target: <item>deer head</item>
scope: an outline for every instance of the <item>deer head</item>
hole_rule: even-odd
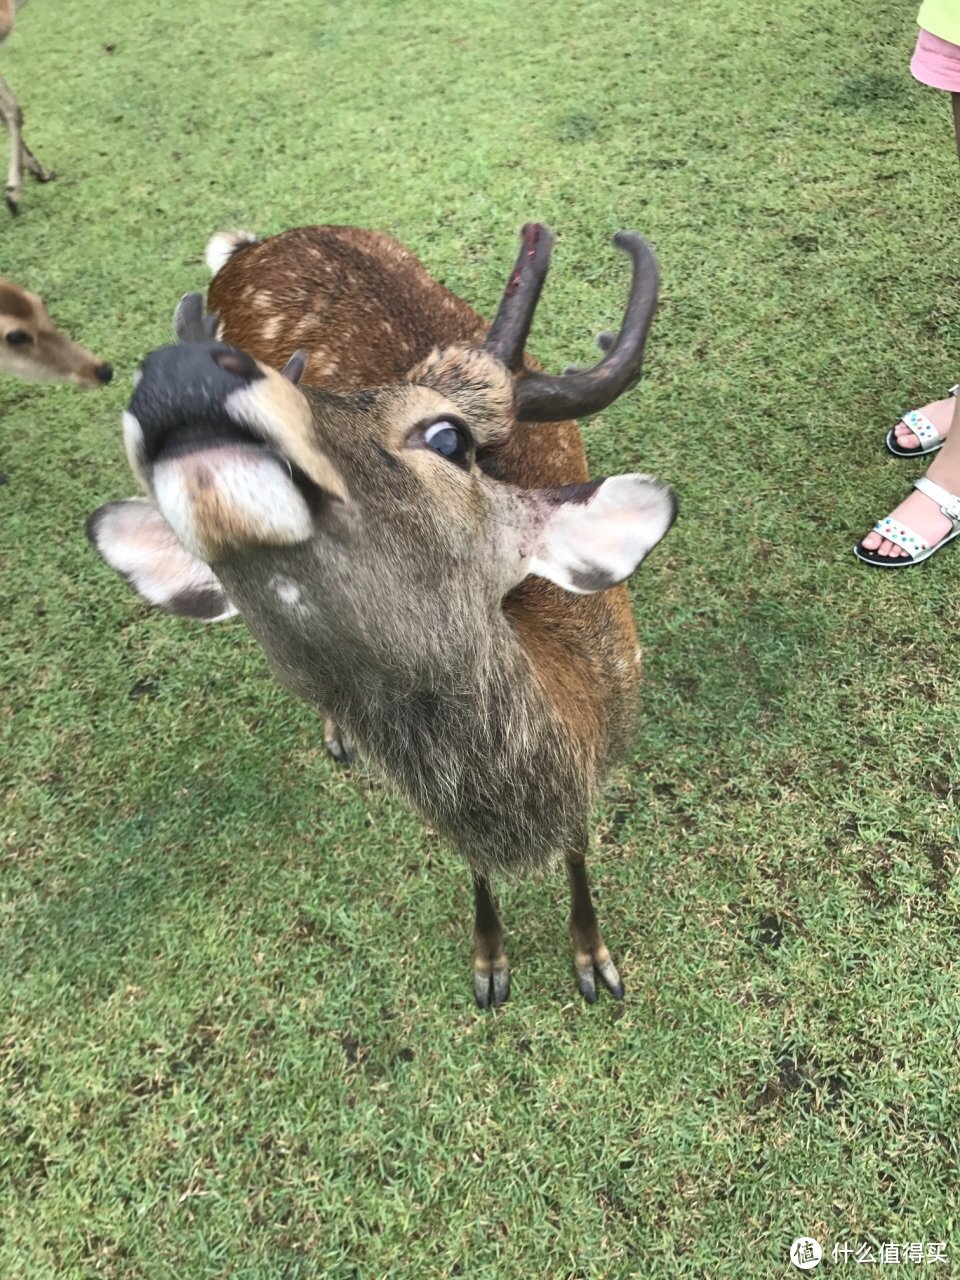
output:
[[[21,289],[10,281],[0,278],[0,372],[35,381],[71,381],[84,386],[102,386],[112,379],[112,368],[83,347],[69,339],[55,327],[39,297]]]
[[[502,598],[528,574],[541,576],[574,593],[597,592],[624,580],[668,531],[676,509],[671,493],[647,475],[629,475],[554,489],[522,489],[492,479],[483,464],[527,420],[551,420],[604,407],[636,378],[657,295],[653,255],[641,238],[621,234],[617,242],[634,260],[634,280],[624,324],[596,369],[552,378],[523,368],[523,346],[547,267],[551,238],[545,227],[527,225],[519,257],[485,346],[438,349],[410,373],[406,383],[343,396],[296,385],[306,360],[297,352],[281,373],[214,339],[216,317],[203,317],[199,295],[187,295],[175,313],[178,344],[155,351],[143,361],[123,426],[128,461],[147,497],[107,504],[92,515],[87,530],[100,555],[152,604],[210,622],[241,613],[286,682],[316,702],[327,703],[333,687],[375,671],[407,684],[431,682],[457,670],[498,623]]]

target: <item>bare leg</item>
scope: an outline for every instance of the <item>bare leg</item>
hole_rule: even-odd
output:
[[[567,868],[571,890],[570,936],[573,946],[578,988],[588,1003],[596,1002],[597,996],[594,970],[599,972],[601,979],[616,999],[623,999],[624,989],[620,976],[601,937],[588,885],[584,854],[567,857]]]
[[[955,402],[951,396],[931,402],[920,407],[920,413],[934,424],[941,437],[945,439],[953,424]],[[894,425],[895,437],[904,450],[919,450],[921,441],[902,419]],[[958,155],[960,155],[960,93],[952,93],[952,107]]]
[[[891,517],[916,532],[931,546],[950,532],[951,524],[933,500],[916,490],[912,490],[907,498],[891,512]],[[934,455],[927,472],[929,478],[952,494],[960,494],[960,397],[954,401],[952,423],[942,448]],[[872,530],[860,543],[865,549],[891,559],[903,558],[908,554],[896,544],[883,537],[881,533]],[[960,94],[954,92],[952,96],[958,151],[960,155]]]
[[[510,983],[508,962],[504,949],[504,940],[502,928],[487,880],[475,874],[473,879],[475,902],[474,946],[474,986],[477,1005],[481,1008],[499,1008],[508,997]]]

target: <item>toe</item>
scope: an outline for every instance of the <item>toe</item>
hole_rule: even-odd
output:
[[[491,1004],[491,989],[490,976],[489,972],[483,972],[478,969],[474,974],[474,990],[476,1005],[481,1009],[488,1009]]]
[[[894,429],[894,434],[897,445],[902,448],[909,449],[914,449],[920,447],[920,440],[901,419],[896,425]]]
[[[615,999],[622,1000],[624,996],[624,986],[619,973],[607,947],[600,939],[594,945],[587,947],[574,947],[574,963],[578,988],[586,1001],[591,1004],[596,1002],[598,993],[597,974]]]
[[[509,968],[504,966],[499,968],[494,968],[492,976],[493,1000],[494,1009],[498,1009],[509,998],[510,982]]]
[[[873,553],[875,557],[891,559],[901,558],[907,554],[899,545],[881,536],[877,531],[873,530],[862,539],[859,545],[861,550]]]
[[[577,981],[578,988],[587,1003],[592,1004],[597,1001],[597,992],[592,959],[589,963],[576,965]]]
[[[624,999],[624,985],[617,969],[610,957],[598,964],[598,970],[603,981],[615,999],[620,1000]]]
[[[324,723],[324,740],[326,748],[335,761],[345,766],[351,764],[354,758],[352,745],[337,723],[328,717]]]
[[[509,997],[510,985],[510,972],[508,963],[499,964],[492,967],[488,964],[479,962],[475,965],[474,976],[474,993],[477,1006],[481,1009],[499,1009]]]
[[[929,441],[925,443],[916,432],[931,423],[942,441],[949,433],[952,425],[956,402],[952,396],[935,401],[904,414],[893,427],[892,438],[888,438],[889,445],[896,451],[907,453],[916,453],[930,451],[938,446]]]

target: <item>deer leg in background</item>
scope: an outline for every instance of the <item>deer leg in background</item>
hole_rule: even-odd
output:
[[[45,183],[54,179],[54,173],[44,167],[27,145],[21,135],[21,149],[22,163],[38,182]]]
[[[11,155],[5,194],[6,203],[12,213],[17,213],[22,183],[22,168],[24,167],[40,182],[48,182],[55,176],[42,165],[27,145],[22,135],[23,116],[21,108],[7,82],[0,75],[0,114],[10,137]]]
[[[10,160],[5,191],[5,200],[11,213],[17,214],[21,188],[21,171],[23,146],[21,133],[22,125],[22,112],[17,101],[5,80],[0,76],[0,113],[10,138]]]
[[[504,941],[502,928],[488,882],[485,878],[474,874],[475,917],[474,934],[474,978],[476,1003],[481,1008],[499,1008],[508,997],[510,983],[508,962],[504,949]]]
[[[567,855],[566,862],[571,891],[570,935],[573,946],[578,988],[588,1003],[594,1003],[597,997],[594,969],[616,999],[622,999],[624,994],[623,983],[600,933],[588,883],[584,854]]]

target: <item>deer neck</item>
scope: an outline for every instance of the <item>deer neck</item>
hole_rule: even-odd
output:
[[[301,635],[294,644],[277,644],[278,629],[262,616],[247,619],[282,682],[336,720],[358,746],[364,759],[403,793],[481,873],[528,873],[546,869],[563,853],[584,846],[593,787],[594,760],[571,733],[548,688],[543,687],[527,648],[503,614],[497,614],[463,638],[444,666],[434,661],[422,668],[384,665],[381,655],[354,648],[335,659],[328,644],[315,647]]]

